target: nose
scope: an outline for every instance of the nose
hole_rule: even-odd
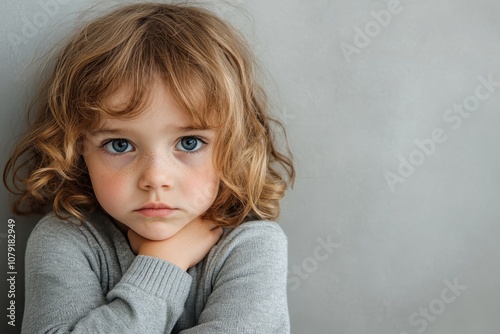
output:
[[[140,165],[140,175],[138,184],[141,189],[148,190],[168,189],[172,187],[175,173],[174,167],[163,154],[150,154],[150,155],[144,156],[139,163]]]

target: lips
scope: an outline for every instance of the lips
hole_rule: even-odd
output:
[[[150,202],[152,203],[148,203],[137,210],[134,210],[138,213],[143,215],[147,217],[165,217],[170,215],[178,209],[174,208],[173,208],[169,206],[164,203],[156,203]]]
[[[139,210],[146,209],[175,209],[162,202],[149,202],[139,209]]]

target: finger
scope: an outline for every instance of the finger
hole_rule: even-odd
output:
[[[207,219],[203,219],[202,222],[202,224],[210,230],[213,230],[219,227],[213,220]]]
[[[217,226],[209,232],[211,233],[211,234],[216,241],[220,239],[220,238],[223,234],[223,228],[219,226]]]
[[[217,234],[222,234],[223,232],[223,228],[219,226],[216,226],[210,230]]]

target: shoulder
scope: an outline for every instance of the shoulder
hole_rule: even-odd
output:
[[[105,217],[99,215],[95,215],[83,222],[79,222],[78,220],[71,218],[65,220],[59,218],[52,212],[44,216],[36,225],[29,236],[28,243],[28,249],[33,248],[37,249],[44,248],[57,248],[61,249],[70,248],[78,248],[87,247],[91,244],[96,243],[107,243],[111,242],[109,232],[112,227],[112,223]]]
[[[63,240],[69,237],[77,237],[82,234],[81,229],[81,224],[71,219],[65,220],[60,219],[52,212],[44,216],[36,225],[32,231],[28,240],[29,244],[38,243],[36,242],[42,241],[43,242],[53,240]]]
[[[276,267],[287,266],[287,237],[281,228],[276,222],[266,221],[250,221],[241,224],[235,228],[225,229],[223,235],[219,241],[211,250],[207,258],[207,262],[208,266],[217,272],[224,267],[241,267],[243,263],[246,266],[265,266],[268,264]]]
[[[242,244],[274,244],[286,246],[287,238],[280,226],[276,222],[268,221],[249,221],[244,223],[243,223],[234,228],[229,228],[224,230],[224,233],[219,242],[222,245],[234,245],[234,246]]]
[[[289,333],[289,321],[286,290],[287,284],[287,239],[283,231],[277,223],[268,221],[249,221],[231,229],[225,229],[223,235],[219,241],[212,249],[204,262],[200,264],[201,275],[197,279],[197,291],[201,296],[202,303],[199,307],[203,310],[200,318],[202,327],[204,322],[208,324],[221,324],[218,332],[244,333]]]
[[[62,219],[56,216],[55,212],[50,212],[40,219],[32,231],[31,237],[44,236],[42,235],[50,236],[57,235],[55,236],[68,235],[66,236],[75,235],[83,235],[87,233],[105,233],[104,228],[105,230],[109,222],[105,217],[100,217],[96,215],[91,216],[86,220],[82,222],[79,221],[74,218]]]

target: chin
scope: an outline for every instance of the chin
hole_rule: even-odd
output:
[[[175,228],[171,228],[163,231],[157,230],[159,231],[148,231],[145,233],[140,233],[136,231],[139,234],[145,238],[154,241],[159,241],[168,239],[176,234],[181,229]]]

